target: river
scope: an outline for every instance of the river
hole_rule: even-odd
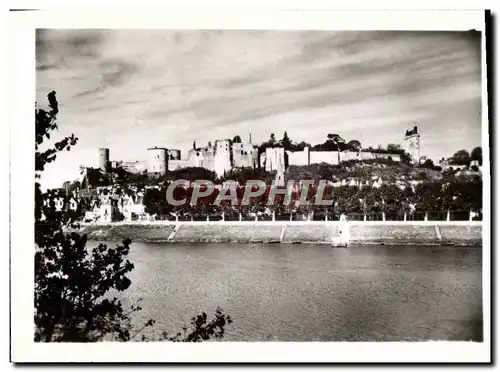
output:
[[[371,341],[482,340],[482,312],[481,247],[371,246],[358,246],[346,248],[333,248],[327,245],[249,244],[190,244],[132,243],[129,259],[136,266],[130,277],[133,283],[123,296],[124,305],[134,304],[141,298],[142,311],[134,315],[134,323],[138,325],[153,317],[157,324],[145,334],[155,339],[162,331],[176,332],[189,322],[191,317],[204,311],[210,316],[218,305],[235,321],[226,330],[225,341]]]

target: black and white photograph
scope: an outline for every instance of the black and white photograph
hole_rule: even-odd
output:
[[[486,12],[417,12],[400,16],[401,29],[393,28],[394,16],[371,12],[379,27],[356,26],[364,19],[352,11],[332,15],[334,29],[315,24],[314,14],[306,14],[310,24],[277,28],[250,16],[253,23],[180,27],[178,22],[162,24],[137,17],[108,26],[81,15],[75,26],[35,23],[28,35],[34,60],[19,64],[33,69],[32,91],[23,102],[26,111],[35,110],[35,128],[27,123],[11,141],[11,161],[22,152],[28,159],[21,168],[11,166],[12,197],[26,198],[15,185],[26,179],[29,200],[12,206],[12,259],[11,304],[14,359],[21,361],[278,361],[314,360],[301,354],[314,346],[324,355],[316,361],[370,361],[369,347],[385,348],[383,355],[402,361],[404,348],[428,347],[430,359],[468,360],[467,348],[477,351],[476,361],[490,359],[490,205],[490,175],[485,36]],[[19,283],[21,264],[30,279]],[[17,251],[18,238],[27,243],[23,251]]]

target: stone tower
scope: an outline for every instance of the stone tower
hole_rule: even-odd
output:
[[[99,151],[99,169],[104,172],[107,172],[109,169],[110,163],[109,156],[110,152],[108,148],[100,148]]]
[[[228,139],[224,140],[216,140],[215,143],[214,171],[218,177],[223,177],[224,173],[229,171],[232,169],[231,156],[231,141]]]
[[[413,129],[406,131],[404,140],[405,144],[405,149],[410,155],[413,163],[418,164],[420,160],[420,135],[417,124]]]
[[[147,166],[147,172],[150,174],[164,175],[168,169],[168,149],[155,147],[153,148],[148,148],[147,151],[148,155]]]

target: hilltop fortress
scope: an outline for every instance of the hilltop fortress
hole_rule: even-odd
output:
[[[162,175],[166,172],[188,167],[202,167],[214,172],[220,177],[233,169],[243,168],[264,169],[268,171],[277,171],[292,165],[300,166],[320,163],[337,164],[345,161],[354,160],[391,159],[396,162],[401,162],[401,154],[385,152],[355,151],[315,151],[307,147],[300,151],[289,151],[278,145],[261,149],[251,141],[251,135],[249,135],[248,142],[243,142],[238,135],[233,140],[227,139],[216,140],[213,144],[209,141],[206,147],[197,147],[195,142],[185,158],[181,158],[181,151],[177,149],[170,149],[163,147],[153,147],[147,149],[147,161],[110,161],[110,151],[107,147],[99,149],[99,167],[103,172],[107,172],[112,168],[120,167],[131,173],[144,173]]]

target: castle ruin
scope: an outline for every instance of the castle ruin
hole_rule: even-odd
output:
[[[209,140],[207,146],[199,147],[193,141],[193,147],[187,152],[187,156],[183,160],[180,149],[170,149],[155,146],[147,149],[147,161],[110,161],[109,157],[110,151],[106,148],[99,148],[99,167],[102,172],[108,172],[110,168],[116,168],[120,167],[131,173],[141,173],[146,172],[153,175],[163,175],[170,171],[190,167],[201,167],[215,172],[218,177],[222,177],[230,171],[236,168],[260,168],[270,172],[275,171],[279,173],[278,182],[284,182],[284,173],[290,165],[303,166],[322,163],[337,164],[351,160],[391,159],[396,162],[401,162],[401,156],[397,154],[363,151],[313,151],[307,146],[301,151],[288,151],[281,146],[267,147],[264,151],[260,152],[258,147],[251,142],[251,134],[245,143],[238,135],[233,140],[227,139],[216,140],[213,145]],[[413,130],[406,132],[405,141],[408,145],[408,149],[413,159],[418,158],[420,133],[419,135],[416,125]]]

